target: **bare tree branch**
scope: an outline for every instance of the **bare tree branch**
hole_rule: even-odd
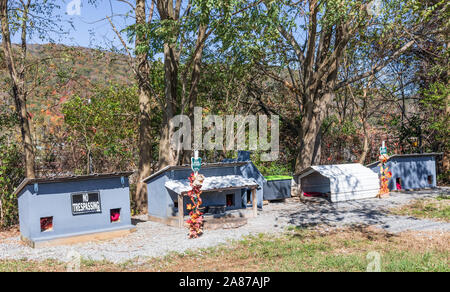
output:
[[[414,43],[414,40],[411,40],[398,50],[390,57],[386,60],[373,67],[371,70],[365,72],[365,73],[361,74],[349,79],[342,81],[335,86],[333,90],[337,90],[347,85],[368,77],[377,73],[381,70],[391,62],[397,58],[410,48]]]

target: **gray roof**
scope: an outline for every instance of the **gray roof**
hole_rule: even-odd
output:
[[[398,158],[403,157],[414,157],[431,156],[440,156],[444,154],[442,153],[414,153],[412,154],[395,154],[391,156],[390,156],[388,160],[398,157]],[[371,163],[365,166],[369,167],[374,166],[380,163],[378,162],[380,161],[376,161]]]
[[[346,176],[353,175],[360,176],[364,174],[373,175],[373,171],[359,163],[353,163],[349,164],[343,164],[325,165],[321,165],[311,166],[305,169],[299,173],[299,178],[301,178],[310,175],[311,173],[318,172],[322,175],[329,178],[342,176]]]
[[[167,171],[174,170],[182,170],[189,169],[192,167],[189,165],[180,165],[182,166],[169,165],[154,173],[142,180],[143,182],[147,182],[151,179]],[[241,162],[237,161],[235,162],[229,162],[209,163],[202,163],[202,168],[225,167],[240,166],[250,163],[248,161],[244,162]]]
[[[205,192],[217,191],[229,189],[253,188],[258,187],[257,182],[252,178],[246,178],[241,175],[228,175],[224,176],[216,176],[206,177],[203,183],[201,190]],[[191,188],[188,179],[184,179],[180,180],[170,180],[165,183],[165,187],[173,191],[178,194],[183,194],[188,192]]]
[[[135,172],[130,171],[128,172],[119,172],[111,173],[97,174],[83,175],[61,176],[46,177],[40,178],[35,178],[31,179],[26,177],[20,184],[14,192],[13,195],[17,195],[28,185],[38,183],[51,183],[58,182],[75,181],[86,180],[106,178],[119,177],[123,177],[121,176],[128,177]]]

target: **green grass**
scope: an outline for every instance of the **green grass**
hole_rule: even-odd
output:
[[[429,252],[396,250],[395,244],[387,240],[382,243],[378,241],[372,241],[364,238],[348,239],[339,239],[327,236],[309,238],[308,231],[297,231],[292,234],[279,237],[264,236],[260,238],[252,237],[240,243],[245,250],[244,254],[258,259],[259,271],[274,271],[287,272],[298,271],[302,272],[315,271],[366,271],[369,262],[366,257],[369,251],[378,251],[381,257],[381,271],[450,271],[448,264],[449,251],[433,251]],[[392,246],[392,251],[384,250],[387,246]],[[341,246],[346,251],[339,251]],[[245,255],[240,256],[245,259]],[[301,239],[305,237],[306,241]]]
[[[392,209],[391,212],[398,215],[413,216],[413,217],[433,219],[450,222],[450,196],[445,195],[441,195],[436,198],[428,199],[420,199],[416,200],[412,203],[401,207]]]
[[[283,180],[290,179],[294,178],[292,176],[282,175],[273,175],[269,176],[265,176],[265,178],[267,181],[276,180]]]
[[[185,254],[173,254],[162,262],[171,262],[159,270],[180,271],[274,271],[278,272],[307,271],[366,271],[369,263],[367,257],[368,253],[374,251],[380,254],[380,267],[382,271],[450,271],[449,262],[448,237],[440,238],[434,237],[433,241],[427,241],[427,247],[423,247],[423,238],[413,236],[408,234],[395,236],[382,232],[372,232],[365,229],[345,229],[323,234],[313,230],[292,228],[287,229],[286,233],[280,236],[262,234],[247,237],[243,240],[234,242],[230,245],[203,249]],[[193,260],[196,264],[192,265]]]
[[[435,198],[439,201],[446,200],[450,200],[450,195],[442,194],[441,194]]]
[[[33,261],[29,261],[25,259],[17,260],[0,261],[0,272],[18,272],[49,271],[60,271],[63,264],[54,260],[48,260],[40,262]]]

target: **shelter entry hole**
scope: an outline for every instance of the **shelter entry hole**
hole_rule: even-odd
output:
[[[401,179],[399,176],[397,179],[396,177],[396,189],[398,190],[402,190],[402,186]]]
[[[111,223],[118,222],[120,222],[120,213],[121,209],[119,208],[115,209],[111,209],[110,212],[110,217]]]
[[[227,194],[226,197],[226,205],[227,207],[231,207],[234,206],[234,194]]]
[[[40,226],[41,232],[45,232],[52,231],[53,229],[53,216],[49,217],[44,217],[40,218]]]
[[[247,205],[251,205],[252,204],[251,191],[249,188],[246,192],[246,199]]]
[[[432,185],[433,181],[433,176],[429,175],[428,177],[427,175],[427,180],[429,185]]]

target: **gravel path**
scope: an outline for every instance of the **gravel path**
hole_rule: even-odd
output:
[[[378,226],[390,232],[400,232],[408,230],[416,230],[425,231],[438,230],[446,232],[450,232],[450,223],[432,221],[403,216],[394,216],[386,213],[389,208],[406,204],[412,200],[418,198],[436,197],[440,194],[450,194],[450,188],[438,188],[440,189],[412,192],[394,193],[387,199],[372,199],[344,202],[332,204],[327,202],[302,204],[295,197],[282,203],[272,203],[264,207],[264,211],[256,218],[249,219],[248,224],[237,229],[219,230],[207,230],[203,236],[194,240],[187,239],[187,230],[175,228],[158,223],[141,221],[137,216],[137,231],[125,237],[107,241],[86,243],[69,246],[63,246],[33,249],[20,243],[18,236],[5,239],[0,241],[0,259],[25,259],[36,260],[55,259],[63,261],[70,260],[69,252],[74,251],[79,253],[83,258],[95,260],[106,260],[117,263],[125,262],[130,260],[143,261],[148,258],[162,256],[172,252],[181,252],[194,248],[201,248],[213,246],[233,240],[237,240],[246,235],[265,232],[276,233],[283,232],[287,226],[308,226],[318,224],[326,224],[332,226],[342,226],[352,224],[365,224]]]
[[[399,216],[388,214],[388,210],[392,208],[410,203],[413,199],[420,199],[436,197],[441,194],[450,195],[450,188],[439,188],[439,189],[419,191],[410,191],[399,193],[391,193],[389,198],[381,199],[371,199],[350,201],[331,204],[330,203],[314,204],[302,204],[300,208],[295,212],[283,212],[281,216],[289,219],[289,224],[297,226],[307,226],[319,224],[325,224],[333,226],[341,226],[355,224],[361,224],[374,225],[383,229],[389,232],[395,233],[409,230],[426,231],[450,231],[450,223],[440,222],[436,221],[405,216]]]

